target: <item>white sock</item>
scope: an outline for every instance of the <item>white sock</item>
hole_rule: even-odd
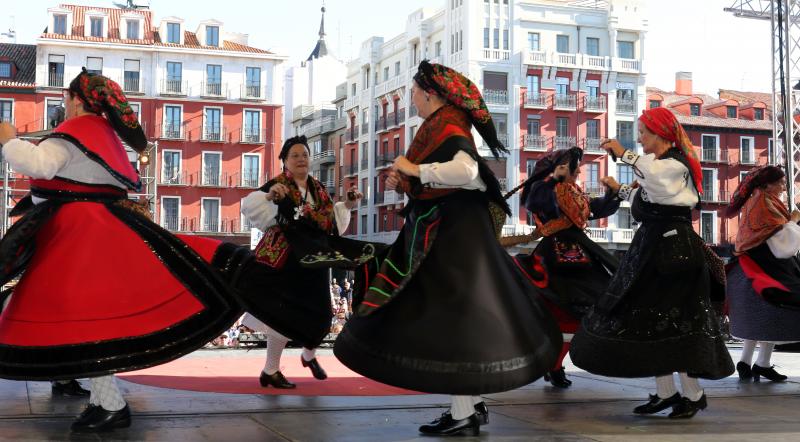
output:
[[[754,352],[757,342],[753,340],[747,340],[747,339],[743,341],[742,354],[741,352],[740,361],[745,363],[749,366],[752,365],[752,361]]]
[[[690,377],[685,373],[681,372],[683,373],[679,373],[680,380],[683,392],[683,396],[694,402],[698,401],[702,396],[704,392],[699,383],[698,379]]]
[[[755,364],[763,368],[767,368],[771,367],[771,357],[775,344],[768,342],[763,342],[763,341],[758,344],[760,345],[759,356]]]
[[[268,375],[272,375],[279,371],[282,353],[287,344],[289,339],[271,329],[267,334],[267,347],[266,362],[263,371]]]
[[[657,392],[658,397],[662,399],[666,399],[673,396],[677,391],[674,380],[673,374],[662,376],[658,376],[654,379],[656,380]]]
[[[310,361],[316,357],[316,349],[311,349],[303,348],[302,355],[303,360],[307,361],[306,362]]]
[[[108,411],[119,411],[125,407],[126,403],[116,383],[116,379],[113,375],[91,378],[91,387],[90,404],[97,405]]]
[[[469,396],[453,395],[451,398],[451,415],[454,420],[459,420],[464,419],[475,413],[473,399],[473,397]]]

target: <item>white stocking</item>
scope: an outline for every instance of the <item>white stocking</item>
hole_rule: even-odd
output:
[[[666,399],[675,395],[677,391],[674,380],[673,374],[669,374],[671,375],[659,376],[656,377],[657,394],[660,399]]]
[[[698,379],[690,377],[685,373],[681,372],[679,375],[684,396],[690,400],[694,402],[698,401],[702,396],[704,392],[699,383]]]
[[[757,342],[753,340],[747,340],[747,339],[743,341],[742,353],[741,354],[740,361],[745,363],[749,366],[752,365],[752,361],[754,352]]]
[[[113,375],[91,378],[91,387],[90,404],[97,405],[108,411],[119,411],[125,407],[126,403],[116,383],[116,379]]]
[[[453,395],[451,398],[451,415],[454,420],[460,420],[468,417],[475,413],[473,397],[469,396]]]
[[[771,367],[771,357],[775,344],[773,343],[763,341],[758,344],[760,345],[759,356],[755,364],[763,368],[767,368]]]

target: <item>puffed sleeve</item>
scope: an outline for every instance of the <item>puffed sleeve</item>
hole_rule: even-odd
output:
[[[66,166],[71,157],[70,142],[56,138],[50,138],[44,140],[37,145],[20,139],[11,139],[3,146],[2,151],[4,158],[14,170],[24,175],[37,179],[52,179],[60,170]]]
[[[252,226],[264,231],[276,223],[275,219],[278,212],[278,207],[273,201],[267,201],[266,197],[267,193],[258,190],[251,193],[241,200],[241,214],[250,222]]]
[[[351,218],[351,211],[346,207],[345,203],[340,201],[334,204],[334,215],[339,234],[343,234],[347,229],[349,225]]]
[[[793,222],[788,222],[766,241],[769,248],[776,258],[782,259],[789,258],[800,252],[800,225]]]
[[[450,161],[439,163],[420,164],[420,180],[422,184],[434,183],[452,186],[463,186],[471,183],[479,175],[479,168],[478,164],[470,155],[460,150]]]

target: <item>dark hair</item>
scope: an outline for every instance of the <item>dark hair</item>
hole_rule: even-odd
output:
[[[302,144],[310,154],[310,149],[305,135],[298,136],[292,137],[286,140],[282,147],[279,155],[279,159],[285,162],[285,161],[292,146],[299,144]]]

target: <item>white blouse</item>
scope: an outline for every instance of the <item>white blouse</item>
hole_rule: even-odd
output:
[[[37,145],[20,139],[9,140],[2,148],[2,153],[5,159],[15,171],[35,179],[52,179],[56,176],[83,183],[110,185],[124,189],[127,187],[122,184],[105,168],[85,155],[81,150],[69,141],[58,138],[49,138],[44,140]],[[33,197],[33,203],[39,203],[45,200],[41,198]]]
[[[782,259],[789,258],[800,252],[800,226],[796,223],[789,221],[766,241],[769,248],[776,258]]]
[[[643,191],[642,197],[645,201],[657,204],[676,206],[693,207],[698,203],[698,194],[691,182],[690,172],[681,162],[671,158],[657,160],[654,154],[639,155],[627,149],[621,158],[622,162],[632,166],[640,187],[635,190],[625,183],[620,187],[619,198],[632,202],[638,191]]]
[[[276,218],[278,214],[278,205],[273,202],[266,199],[267,193],[260,190],[251,193],[241,200],[241,213],[252,225],[260,230],[265,231],[277,223]],[[334,204],[334,216],[339,234],[343,234],[347,229],[351,218],[351,212],[346,206],[344,202],[338,202]],[[306,189],[299,186],[301,193],[305,193]],[[315,206],[314,198],[310,198],[310,203]]]
[[[480,177],[478,163],[470,155],[463,151],[459,151],[450,161],[439,163],[420,164],[419,167],[421,183],[429,185],[433,188],[461,188],[471,190],[475,190],[486,191],[486,185]]]

